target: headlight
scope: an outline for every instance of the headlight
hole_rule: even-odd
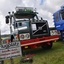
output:
[[[29,38],[30,36],[28,32],[25,36],[25,38]]]
[[[20,34],[20,40],[30,39],[30,34],[28,33],[22,33],[24,34]]]
[[[24,35],[23,34],[19,37],[22,39],[24,39]]]

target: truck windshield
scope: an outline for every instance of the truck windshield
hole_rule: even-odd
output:
[[[64,19],[64,10],[61,10],[60,15],[62,19],[63,21]]]
[[[29,20],[16,20],[15,27],[15,29],[21,30],[25,30],[29,28]]]
[[[30,21],[32,23],[33,22],[37,22],[38,21],[38,17],[36,16],[32,17],[25,18],[24,17],[22,18],[15,18],[15,21],[17,22],[13,23],[16,25],[14,25],[15,29],[22,30],[29,30],[30,27],[29,26]]]

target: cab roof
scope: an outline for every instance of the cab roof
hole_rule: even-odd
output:
[[[34,9],[30,7],[17,7],[19,8],[15,8],[17,9],[15,13],[14,14],[16,18],[31,18],[35,16],[36,16],[37,12],[32,10]]]
[[[36,16],[37,13],[35,12],[27,12],[19,11],[21,12],[17,12],[14,14],[16,18],[34,18],[32,17]]]

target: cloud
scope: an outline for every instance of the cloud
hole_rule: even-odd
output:
[[[9,32],[10,28],[9,30],[9,25],[5,24],[5,17],[3,16],[1,12],[0,13],[0,26],[1,34],[5,34],[6,32],[6,34],[11,32]]]
[[[51,27],[51,26],[54,26],[54,22],[53,22],[53,13],[56,12],[57,10],[59,10],[62,5],[64,5],[64,0],[0,0],[0,22],[1,22],[1,28],[2,28],[2,32],[4,32],[7,33],[7,31],[9,31],[9,26],[5,24],[5,17],[8,14],[9,11],[13,11],[15,9],[16,6],[21,6],[21,7],[29,7],[29,6],[37,9],[37,12],[39,13],[39,16],[43,17],[43,19],[46,19],[48,21],[49,25]],[[7,27],[6,29],[5,27]],[[5,28],[5,29],[4,28]],[[4,29],[4,30],[3,29]],[[8,30],[7,29],[8,29]],[[9,33],[9,32],[8,32]]]
[[[53,26],[54,26],[53,17],[53,13],[60,9],[60,7],[64,4],[64,0],[45,0],[43,4],[43,6],[42,4],[39,8],[41,9],[38,9],[38,11],[40,15],[41,16],[45,19],[47,19],[50,27]]]
[[[40,0],[40,5],[42,5],[44,1],[45,0]]]

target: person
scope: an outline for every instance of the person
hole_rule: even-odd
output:
[[[13,42],[14,37],[15,36],[11,35],[11,42]]]

